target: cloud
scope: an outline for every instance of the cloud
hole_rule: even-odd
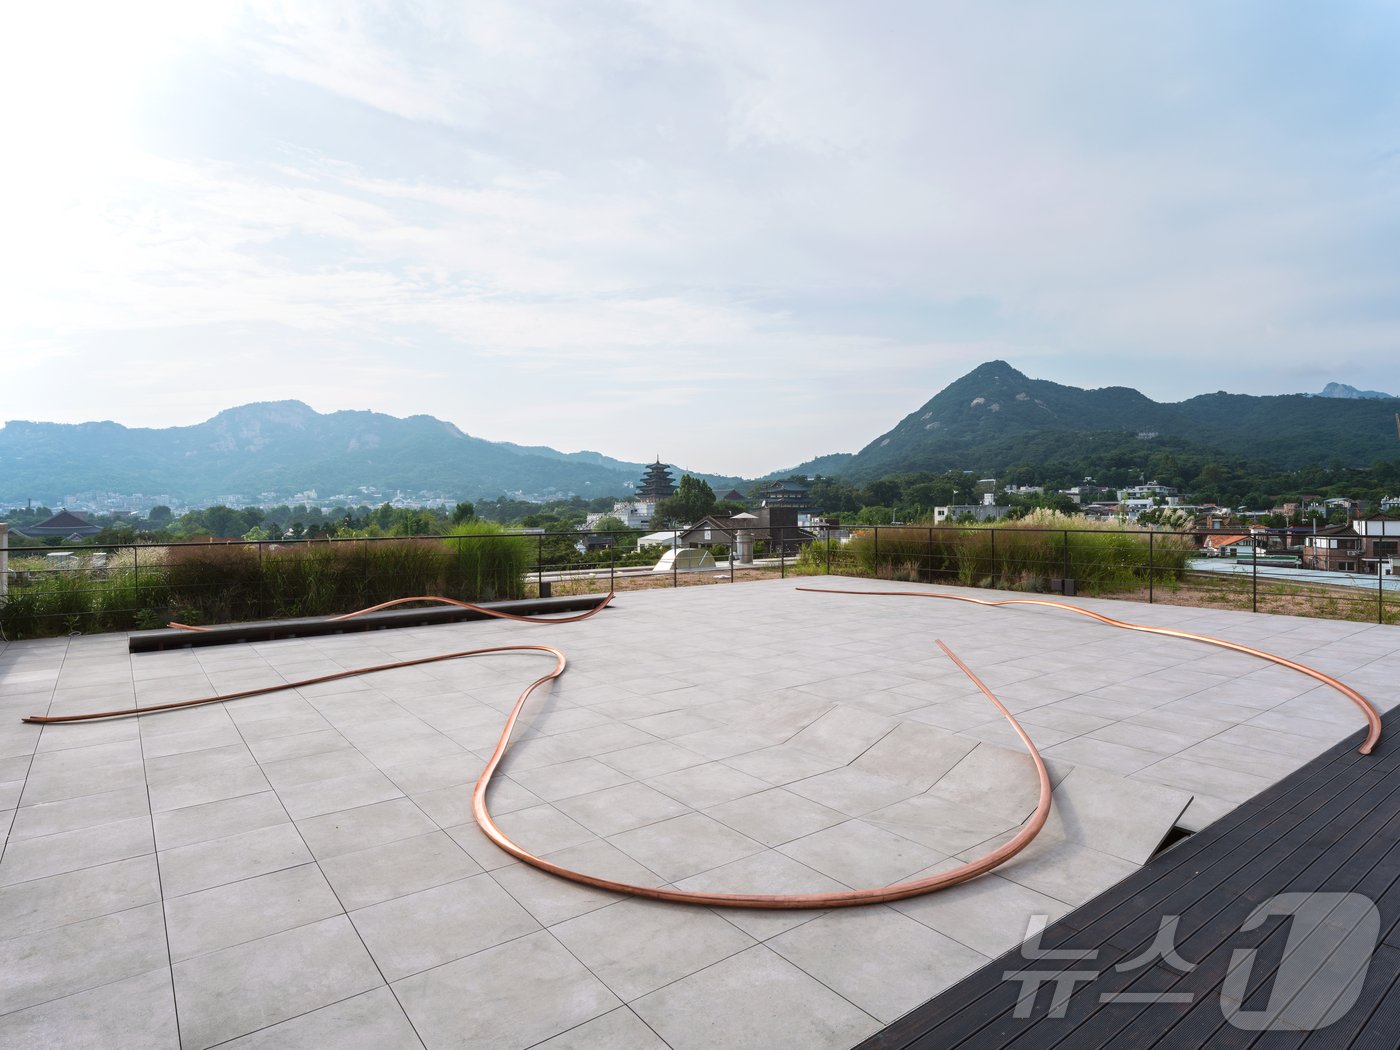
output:
[[[273,3],[249,0],[163,40],[158,19],[121,39],[141,77],[100,100],[101,83],[74,80],[50,123],[40,110],[20,128],[0,282],[9,291],[0,334],[26,360],[56,354],[78,374],[112,375],[102,356],[137,354],[142,375],[49,398],[0,392],[0,414],[72,419],[88,405],[133,424],[198,380],[181,339],[224,352],[258,339],[257,372],[194,399],[297,395],[317,406],[435,413],[483,436],[636,457],[636,440],[709,460],[710,469],[758,472],[820,452],[857,448],[970,367],[996,356],[1059,382],[1134,385],[1163,400],[1226,384],[1261,393],[1313,376],[1314,360],[1351,363],[1340,379],[1382,389],[1400,327],[1394,304],[1400,212],[1393,119],[1400,81],[1391,63],[1400,17],[1382,6],[1278,15],[1271,5],[1180,4],[1154,10],[1069,2],[1026,8],[909,3],[863,8],[840,4]],[[64,45],[62,21],[49,22],[28,77]],[[63,123],[102,130],[46,153]]]

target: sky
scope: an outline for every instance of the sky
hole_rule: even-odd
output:
[[[438,416],[477,436],[752,477],[834,451],[856,451],[978,363],[1002,358],[1030,376],[1082,387],[1131,386],[1162,402],[1217,390],[1261,394],[1319,391],[1330,380],[1400,394],[1400,4],[1384,2],[988,2],[678,2],[108,0],[7,6],[0,13],[0,420],[115,421],[134,428],[188,425],[245,402],[297,399],[322,412],[349,409]]]

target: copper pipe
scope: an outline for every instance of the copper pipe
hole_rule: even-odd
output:
[[[990,871],[1023,850],[1042,829],[1051,809],[1052,789],[1047,769],[1033,742],[1011,713],[980,680],[941,640],[936,642],[1003,715],[1024,744],[1037,772],[1040,799],[1032,816],[1010,840],[978,858],[938,875],[888,886],[831,893],[789,894],[710,893],[644,886],[597,877],[558,865],[527,851],[506,836],[493,819],[485,802],[490,783],[509,747],[511,737],[525,703],[538,687],[562,675],[568,663],[563,652],[548,646],[501,646],[419,658],[345,671],[296,682],[194,700],[123,710],[63,716],[29,716],[25,722],[48,724],[134,716],[264,694],[386,670],[446,660],[504,652],[539,651],[555,656],[555,666],[546,674],[534,680],[520,694],[506,720],[496,746],[473,790],[472,815],[485,834],[500,848],[528,864],[574,882],[619,893],[678,903],[743,908],[784,909],[834,908],[890,901],[916,896],[964,882]],[[586,616],[602,611],[606,600]]]
[[[415,602],[431,602],[450,605],[471,610],[490,617],[530,623],[569,623],[581,621],[595,615],[609,604],[615,596],[615,592],[609,592],[599,605],[581,614],[563,617],[541,617],[516,614],[441,596],[416,596],[396,599],[350,613],[324,618],[324,622],[341,622],[398,605]],[[208,627],[189,625],[171,621],[166,627],[189,631],[209,631]]]
[[[1368,723],[1368,734],[1359,749],[1359,754],[1370,755],[1382,732],[1381,719],[1374,706],[1359,693],[1335,678],[1301,663],[1268,652],[1218,638],[1171,628],[1157,627],[1120,621],[1075,605],[1043,599],[1019,599],[991,600],[943,592],[905,591],[883,591],[798,587],[797,590],[818,593],[857,595],[937,598],[960,601],[991,607],[1013,605],[1035,605],[1067,610],[1122,629],[1196,641],[1263,659],[1306,675],[1336,690],[1361,709]]]
[[[1034,813],[1012,839],[981,857],[935,876],[882,887],[835,892],[800,894],[757,894],[690,891],[644,886],[592,876],[556,864],[524,850],[503,833],[491,817],[485,799],[492,778],[507,750],[514,725],[529,694],[550,675],[531,684],[520,696],[510,714],[496,746],[472,794],[473,815],[484,833],[499,847],[520,860],[542,870],[585,885],[624,894],[677,903],[723,907],[769,909],[801,909],[846,907],[904,899],[962,883],[992,870],[1024,849],[1041,830],[1051,810],[1052,788],[1047,769],[1033,742],[1009,711],[976,676],[942,641],[936,642],[1005,717],[1024,744],[1037,771],[1040,797]]]
[[[375,672],[490,653],[517,650],[541,650],[556,654],[562,662],[563,654],[549,647],[537,646],[504,646],[450,653],[343,671],[299,681],[188,700],[150,706],[62,716],[27,716],[21,721],[33,724],[51,724],[125,717],[217,703],[329,682]],[[616,593],[610,592],[599,604],[584,613],[560,618],[525,616],[479,606],[469,606],[490,617],[522,622],[546,624],[577,622],[598,614],[614,599]],[[373,610],[361,610],[338,619],[359,615]],[[465,605],[450,599],[434,599]],[[208,628],[183,627],[190,630],[204,630]],[[412,598],[399,601],[425,600]],[[557,673],[562,673],[562,663]]]

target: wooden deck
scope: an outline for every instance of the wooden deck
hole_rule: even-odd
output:
[[[1371,757],[1358,755],[1359,732],[1221,819],[1154,858],[1134,875],[1043,931],[1040,950],[1098,951],[1092,959],[1025,958],[1020,948],[994,961],[862,1043],[857,1050],[931,1050],[958,1046],[994,1048],[1191,1047],[1373,1047],[1391,1050],[1400,1045],[1400,718],[1386,719],[1386,734]],[[1315,1030],[1247,1031],[1228,1020],[1226,1010],[1265,1011],[1293,921],[1287,916],[1268,917],[1255,930],[1240,930],[1257,905],[1279,894],[1311,891],[1361,894],[1373,901],[1380,913],[1379,935],[1357,1001],[1339,1020]],[[1003,977],[1007,972],[1029,970],[1087,974],[1065,981],[1073,989],[1061,1017],[1051,1016],[1054,980],[1042,983],[1027,1017],[1013,1016],[1028,982]],[[1172,942],[1180,959],[1195,966],[1184,974],[1159,959],[1117,970],[1117,965],[1137,961],[1157,939],[1164,917],[1180,916]],[[1221,997],[1235,951],[1257,948],[1242,1005]],[[1307,996],[1318,988],[1305,984],[1280,1022],[1296,1024],[1308,1014]],[[1170,993],[1177,1001],[1140,1001],[1153,993]]]

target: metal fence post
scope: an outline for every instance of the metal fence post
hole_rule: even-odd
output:
[[[1155,532],[1149,531],[1149,562],[1148,566],[1149,604],[1154,603],[1154,546]]]
[[[879,578],[880,571],[879,554],[879,526],[877,525],[872,527],[873,533],[873,564],[876,577]]]
[[[537,536],[537,597],[543,597],[543,541],[544,535],[542,533]]]
[[[990,535],[991,577],[993,587],[996,587],[998,583],[997,571],[996,542],[997,529],[994,525],[989,531]]]
[[[1383,624],[1384,590],[1383,582],[1384,578],[1383,572],[1384,563],[1378,552],[1377,557],[1377,567],[1378,589],[1377,593],[1378,607],[1377,624]]]
[[[673,556],[672,563],[673,589],[678,587],[678,564],[679,542],[679,530],[673,530],[673,539],[672,550]]]
[[[616,547],[617,537],[614,535],[614,545],[609,547],[610,560],[609,572],[610,592],[615,591]]]
[[[826,574],[831,575],[831,526],[825,526],[826,538]]]
[[[1071,576],[1070,555],[1070,551],[1068,537],[1068,530],[1063,530],[1063,576],[1061,588],[1061,593],[1064,593],[1067,583]]]
[[[1257,613],[1258,563],[1259,561],[1258,550],[1251,541],[1252,559],[1252,611]]]
[[[731,529],[729,537],[730,541],[729,550],[729,567],[730,583],[735,582],[735,561],[737,554],[737,530]]]

